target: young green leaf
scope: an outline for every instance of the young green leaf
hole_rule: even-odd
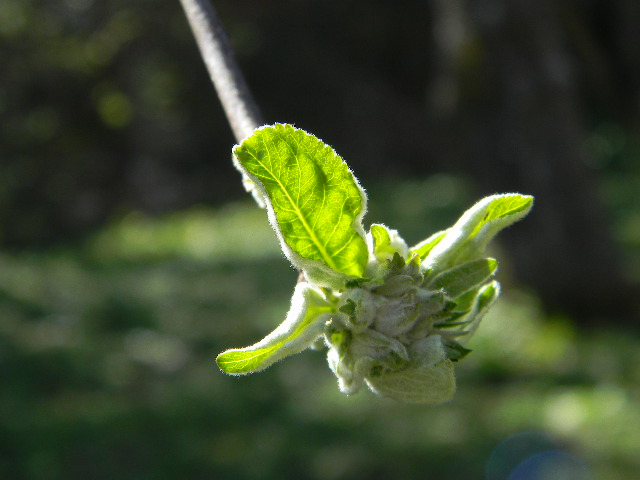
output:
[[[362,277],[368,261],[368,253],[361,221],[366,209],[366,196],[346,164],[333,149],[315,137],[290,125],[276,124],[260,128],[233,150],[235,165],[260,191],[267,206],[270,221],[279,237],[283,251],[293,264],[304,271],[309,280],[320,285],[332,287],[342,287],[347,280]]]
[[[240,349],[233,349],[225,351],[218,356],[216,361],[220,369],[229,374],[245,374],[257,372],[290,355],[298,353],[311,346],[318,337],[322,335],[325,323],[335,311],[335,305],[327,301],[321,291],[304,282],[297,285],[293,295],[291,308],[284,322],[265,338],[252,346]]]
[[[500,293],[500,284],[496,281],[491,281],[480,289],[476,297],[472,311],[464,319],[469,323],[464,327],[469,332],[459,340],[462,343],[466,343],[473,335],[477,329],[482,319],[497,299]]]
[[[445,235],[432,249],[423,262],[423,268],[439,270],[452,266],[457,263],[474,260],[483,255],[485,247],[495,236],[499,231],[516,222],[528,214],[533,204],[533,196],[517,194],[501,194],[487,197],[481,200],[463,214],[453,227],[448,230]]]
[[[425,240],[416,245],[410,249],[410,255],[417,254],[421,258],[419,259],[424,259],[439,242],[444,238],[447,233],[447,230],[443,230],[432,235]]]
[[[398,253],[403,259],[407,256],[408,247],[396,230],[390,229],[384,225],[380,224],[372,224],[370,228],[373,246],[373,253],[377,260],[381,263],[394,257],[394,254]]]
[[[478,260],[464,263],[437,275],[429,284],[429,288],[434,289],[443,289],[451,299],[458,297],[482,284],[496,272],[497,268],[497,260],[490,258],[486,258]]]
[[[444,342],[445,350],[447,356],[452,362],[456,362],[463,358],[471,352],[471,350],[466,348],[456,341],[452,339],[449,339]]]
[[[527,215],[533,204],[533,197],[519,194],[509,194],[505,195],[494,196],[487,204],[483,220],[476,225],[470,236],[476,248],[483,249],[493,238],[498,232]]]
[[[451,360],[445,359],[432,366],[409,367],[401,370],[386,372],[378,377],[367,377],[366,382],[375,393],[406,403],[434,405],[450,400],[455,392],[456,386],[453,366]]]

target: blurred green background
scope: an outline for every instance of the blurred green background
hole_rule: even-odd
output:
[[[504,295],[471,342],[472,353],[457,367],[459,390],[452,402],[438,407],[404,406],[364,392],[352,397],[342,396],[321,352],[305,352],[253,377],[233,378],[220,374],[212,360],[222,349],[253,343],[281,322],[297,275],[282,256],[264,215],[247,197],[229,159],[234,142],[177,0],[2,0],[0,6],[0,479],[346,479],[485,478],[489,480],[630,479],[640,470],[640,350],[639,346],[640,208],[640,5],[636,0],[445,0],[399,1],[219,0],[215,3],[266,120],[295,123],[333,145],[359,177],[371,200],[366,222],[386,222],[413,243],[446,226],[483,194],[518,190],[538,197],[533,214],[503,234],[496,249]]]

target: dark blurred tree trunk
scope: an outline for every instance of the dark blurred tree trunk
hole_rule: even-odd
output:
[[[630,95],[623,95],[623,111],[629,116],[631,121],[637,126],[640,121],[640,6],[639,0],[619,0],[614,3],[613,10],[614,16],[612,20],[614,32],[614,48],[619,54],[619,63],[621,67],[619,74],[621,83],[624,87],[624,91]],[[609,3],[603,0],[604,5]]]
[[[553,1],[498,0],[492,3],[492,16],[476,16],[485,62],[483,74],[484,91],[469,103],[468,110],[462,114],[462,134],[469,139],[467,157],[474,160],[468,166],[484,188],[499,191],[516,189],[536,196],[536,205],[531,216],[509,235],[519,278],[536,289],[550,308],[562,309],[587,321],[631,311],[630,305],[635,299],[622,275],[619,261],[585,156],[582,114],[578,108],[578,85],[560,18]]]

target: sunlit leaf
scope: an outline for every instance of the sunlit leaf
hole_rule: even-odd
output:
[[[226,350],[217,357],[216,361],[221,370],[230,374],[245,374],[257,372],[290,355],[298,353],[311,346],[318,337],[322,334],[325,323],[329,318],[330,314],[335,311],[335,306],[327,301],[319,290],[304,282],[297,285],[293,295],[291,308],[284,322],[277,327],[274,331],[258,343],[246,348]]]
[[[384,225],[378,224],[373,224],[370,228],[371,235],[373,242],[373,252],[378,261],[382,263],[386,260],[393,258],[396,253],[400,255],[403,258],[407,256],[407,247],[405,242],[399,235],[397,231],[390,229]]]
[[[498,232],[519,220],[528,214],[533,205],[533,197],[519,194],[502,194],[486,197],[477,203],[463,214],[453,227],[448,230],[445,235],[432,249],[423,262],[423,268],[439,270],[453,266],[454,264],[476,259],[482,256],[487,245],[495,236]]]
[[[361,278],[369,258],[361,222],[366,209],[366,198],[364,192],[347,166],[334,150],[312,135],[288,125],[277,124],[258,129],[240,145],[234,148],[234,163],[260,191],[267,205],[270,220],[280,239],[283,250],[294,265],[304,271],[308,279],[318,284],[328,286],[341,286],[350,278]]]
[[[443,230],[434,234],[425,240],[416,245],[410,249],[410,254],[418,254],[420,259],[424,259],[439,242],[446,236],[447,230]]]

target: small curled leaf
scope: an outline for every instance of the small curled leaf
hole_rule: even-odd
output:
[[[486,285],[479,289],[478,293],[475,299],[474,305],[471,311],[466,315],[465,320],[468,325],[465,326],[468,333],[463,337],[458,340],[462,343],[466,343],[476,331],[482,319],[496,301],[500,293],[500,284],[496,281],[491,281]]]
[[[380,224],[373,224],[370,228],[373,246],[373,254],[380,263],[393,258],[395,254],[399,254],[402,258],[406,258],[407,256],[408,249],[405,243],[396,230],[390,229],[384,225]]]

